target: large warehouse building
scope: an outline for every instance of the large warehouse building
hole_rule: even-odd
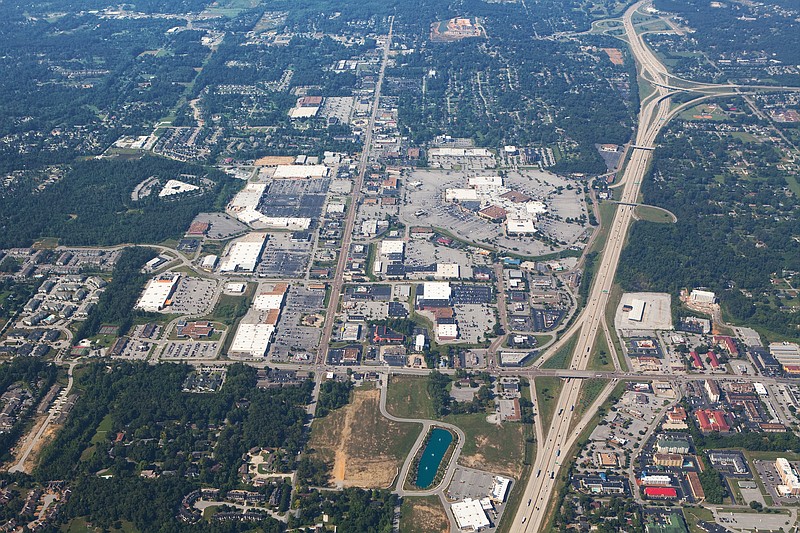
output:
[[[263,233],[250,233],[234,243],[231,247],[227,256],[222,263],[220,267],[220,272],[253,272],[255,269],[266,241],[267,235]]]
[[[174,292],[180,278],[180,274],[174,273],[167,273],[155,277],[149,281],[135,307],[136,308],[148,312],[158,312],[164,309],[168,304],[169,300]]]

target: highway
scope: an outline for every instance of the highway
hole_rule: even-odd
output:
[[[670,115],[670,89],[666,88],[666,69],[644,43],[643,39],[636,31],[632,22],[633,14],[647,2],[643,0],[631,6],[624,14],[623,21],[632,53],[641,69],[642,76],[655,81],[655,91],[641,102],[635,145],[646,149],[633,149],[629,160],[623,171],[621,180],[623,191],[595,277],[586,306],[571,328],[563,336],[559,347],[575,334],[579,335],[571,362],[571,370],[584,370],[587,366],[598,330],[601,326],[626,236],[633,219],[635,204],[652,157],[654,142]],[[582,430],[588,423],[592,415],[613,389],[614,380],[598,396],[596,403],[587,411],[588,415],[573,428],[573,410],[578,400],[582,380],[567,378],[556,406],[552,424],[544,436],[547,440],[537,444],[538,450],[532,473],[524,492],[522,503],[514,519],[513,531],[540,532],[546,523],[547,510],[557,484],[560,467]]]

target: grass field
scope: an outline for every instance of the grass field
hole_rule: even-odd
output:
[[[542,429],[542,436],[546,438],[547,432],[552,422],[556,404],[564,384],[564,382],[561,378],[553,377],[534,377],[536,389],[536,399],[534,407],[534,411],[539,413],[539,419]]]
[[[598,329],[597,335],[587,368],[590,370],[605,371],[612,371],[615,369],[605,335],[602,329]]]
[[[435,415],[427,387],[428,380],[422,377],[404,376],[391,376],[387,392],[387,398],[386,407],[389,413],[395,416],[403,418],[414,418],[433,419]]]
[[[673,223],[673,218],[667,211],[655,207],[639,205],[635,207],[634,213],[635,217],[639,220],[657,223]]]
[[[465,432],[465,442],[458,462],[465,466],[485,470],[514,477],[519,480],[522,472],[525,449],[525,445],[523,433],[523,425],[518,423],[505,423],[501,425],[497,425],[487,422],[485,413],[453,415],[444,416],[443,421],[456,425]]]
[[[713,514],[710,510],[700,507],[683,507],[684,514],[690,533],[702,533],[705,531],[697,526],[697,522],[701,520],[713,523],[714,521]]]
[[[522,424],[508,423],[497,425],[486,422],[487,413],[448,415],[439,420],[458,426],[465,434],[465,441],[459,461],[463,465],[508,475],[518,479],[521,473],[525,450]],[[406,418],[438,419],[434,413],[430,397],[427,392],[427,379],[423,377],[401,376],[392,376],[387,393],[387,411],[396,416]]]
[[[348,486],[367,488],[385,488],[390,486],[421,430],[421,424],[405,424],[387,420],[380,414],[379,405],[380,391],[376,389],[357,389],[353,394],[353,399],[351,403],[330,413],[325,417],[317,419],[313,425],[309,445],[316,455],[333,467],[333,481]]]
[[[437,496],[428,496],[430,497],[414,498],[408,497],[404,498],[400,511],[400,533],[447,533],[449,530],[449,521],[440,501]]]
[[[609,296],[607,305],[605,311],[605,318],[612,336],[611,341],[613,344],[622,370],[628,370],[628,368],[620,340],[613,326],[614,322],[615,312],[621,300],[623,292],[620,286],[615,283],[612,287]]]
[[[572,357],[580,332],[580,330],[569,338],[561,348],[541,365],[541,369],[565,369],[569,367]]]
[[[591,378],[583,381],[575,407],[572,423],[575,424],[580,420],[595,401],[602,390],[608,384],[609,380],[601,378]]]
[[[94,435],[90,441],[92,445],[100,443],[106,440],[108,435],[108,432],[111,431],[113,421],[111,415],[109,414],[103,418],[98,426]]]

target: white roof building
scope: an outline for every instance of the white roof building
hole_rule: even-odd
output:
[[[397,253],[403,253],[405,248],[405,243],[401,240],[385,240],[381,242],[380,255],[387,255]]]
[[[476,189],[450,188],[445,190],[445,201],[450,202],[458,200],[459,201],[478,201],[479,197]]]
[[[690,297],[693,302],[702,303],[713,303],[717,300],[714,292],[696,289],[691,291]]]
[[[493,480],[493,485],[490,496],[492,500],[499,502],[505,502],[511,483],[511,479],[501,476],[496,476]]]
[[[459,529],[470,531],[478,531],[490,527],[491,524],[479,500],[475,500],[467,498],[461,502],[458,502],[452,505],[451,509],[458,525]]]
[[[643,318],[643,315],[645,307],[645,301],[640,299],[633,299],[631,302],[631,309],[628,315],[628,319],[634,321],[641,322]]]
[[[144,311],[151,312],[157,312],[162,310],[173,293],[180,278],[180,274],[174,273],[168,273],[155,277],[149,281],[135,307]]]
[[[671,484],[672,480],[670,476],[666,475],[647,475],[640,478],[642,485],[648,485],[667,486]]]
[[[318,178],[322,178],[327,176],[329,171],[328,167],[321,165],[278,165],[273,176],[274,179],[295,179]]]
[[[290,118],[294,119],[303,118],[307,118],[314,117],[318,112],[320,108],[318,107],[297,107],[290,109],[289,114]]]
[[[491,151],[485,148],[461,148],[439,147],[435,147],[428,150],[429,156],[438,157],[494,157]]]
[[[468,185],[473,188],[478,187],[498,187],[503,185],[503,180],[501,176],[477,176],[468,178]]]
[[[456,279],[460,277],[460,268],[459,264],[455,263],[437,263],[436,268],[436,272],[434,275],[435,278],[442,279]]]
[[[259,202],[266,188],[266,184],[260,183],[248,183],[242,190],[237,193],[228,205],[228,209],[235,212],[243,211],[244,209],[249,208],[255,209]]]
[[[234,243],[231,247],[227,256],[220,267],[220,272],[253,272],[257,264],[266,241],[267,235],[263,233],[250,233]]]
[[[238,354],[248,355],[256,357],[261,357],[265,356],[272,340],[275,328],[272,324],[255,324],[241,323],[238,328],[235,336],[231,345],[230,352]]]
[[[183,182],[178,180],[169,179],[159,193],[159,197],[164,197],[176,195],[200,189],[200,187],[198,186]]]
[[[260,311],[264,311],[276,309],[281,309],[284,298],[284,294],[259,294],[254,298],[253,305],[254,308]]]
[[[782,366],[795,366],[800,365],[800,345],[795,343],[783,342],[774,342],[769,344],[769,349],[771,356],[777,360]]]
[[[442,339],[450,340],[458,338],[458,326],[456,323],[448,324],[437,324],[437,338]]]
[[[449,282],[424,282],[423,287],[424,299],[429,300],[449,300],[451,295],[451,290]]]
[[[203,259],[201,263],[201,268],[209,271],[213,270],[216,265],[218,260],[218,256],[214,255],[206,255]]]
[[[506,233],[510,235],[531,234],[536,233],[536,227],[534,221],[530,219],[525,219],[513,217],[508,217],[506,220]]]

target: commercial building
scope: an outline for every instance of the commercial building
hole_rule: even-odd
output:
[[[653,458],[654,460],[654,464],[658,466],[673,467],[681,467],[683,463],[683,456],[679,454],[663,453],[656,453]]]
[[[506,501],[511,484],[511,479],[501,476],[495,476],[493,479],[493,484],[490,496],[491,500],[501,503]]]
[[[730,431],[730,427],[727,422],[723,410],[698,409],[695,413],[701,432],[708,433],[716,431],[721,432],[726,432]]]
[[[633,299],[631,302],[631,308],[628,315],[628,319],[634,321],[640,322],[642,321],[646,303],[644,300],[638,299]]]
[[[423,300],[445,300],[449,301],[451,296],[451,288],[449,282],[425,282],[423,285]]]
[[[645,487],[643,491],[646,498],[653,499],[677,499],[677,492],[675,488],[667,487]]]
[[[618,465],[618,461],[617,457],[615,453],[597,452],[595,455],[595,464],[600,468],[616,468]]]
[[[693,289],[690,294],[690,298],[692,302],[707,304],[712,304],[716,302],[716,296],[714,292],[696,289]]]
[[[465,499],[450,506],[459,529],[466,531],[480,531],[486,528],[490,527],[491,523],[488,518],[484,509],[479,500],[474,500],[470,498]]]
[[[715,381],[709,380],[705,380],[704,386],[708,397],[710,402],[715,403],[719,402],[720,400],[721,391]]]
[[[686,472],[686,479],[689,484],[692,495],[696,501],[703,501],[705,498],[705,494],[697,472],[691,471]]]
[[[267,311],[276,309],[278,310],[282,309],[288,284],[280,283],[275,285],[273,289],[268,291],[262,291],[254,298],[252,307],[260,311]]]
[[[200,189],[201,187],[170,178],[159,193],[159,197],[167,197],[193,191]]]
[[[274,179],[302,179],[323,178],[328,176],[329,171],[328,167],[321,165],[278,165],[273,176]]]
[[[798,478],[797,472],[788,460],[784,458],[778,458],[775,463],[775,466],[783,484],[777,487],[778,492],[784,495],[800,495],[800,478]]]
[[[605,474],[601,474],[600,476],[588,476],[580,478],[580,487],[585,490],[594,494],[626,494],[626,486],[624,482],[618,479],[613,480],[609,480]]]
[[[438,323],[436,331],[437,337],[440,340],[453,340],[457,339],[459,334],[457,322],[453,321],[452,323]]]
[[[434,279],[458,279],[460,276],[460,265],[456,263],[436,263],[436,271],[434,274]]]
[[[672,480],[670,476],[666,475],[645,475],[640,478],[642,485],[666,486],[670,486],[672,484]]]
[[[682,439],[670,437],[660,437],[657,441],[656,446],[658,453],[688,454],[690,447],[688,441]]]
[[[405,250],[405,243],[401,240],[385,240],[381,242],[380,255],[387,256],[391,254],[403,254]]]
[[[201,264],[201,268],[206,271],[212,271],[216,267],[218,260],[218,256],[214,255],[206,255],[202,260]]]
[[[220,267],[220,272],[254,272],[268,235],[262,233],[250,233],[233,243],[229,251],[228,255],[224,260]]]
[[[254,357],[261,357],[265,356],[274,335],[275,326],[271,324],[255,324],[241,323],[238,328],[230,348],[230,352],[234,354],[247,355]]]
[[[157,312],[162,310],[167,306],[180,278],[180,274],[174,273],[168,273],[157,276],[149,281],[135,307],[147,312]]]
[[[774,343],[770,343],[769,348],[770,355],[780,363],[786,373],[796,373],[796,367],[800,366],[800,347],[797,343],[781,342],[776,342]]]

